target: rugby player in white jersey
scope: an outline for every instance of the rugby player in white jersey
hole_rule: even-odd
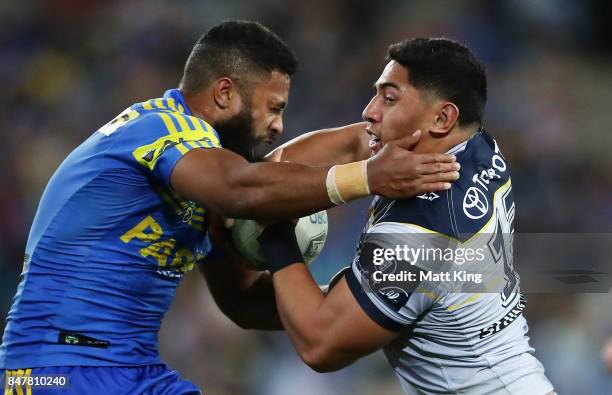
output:
[[[260,238],[271,276],[280,320],[301,358],[316,371],[325,372],[337,370],[374,351],[382,349],[407,394],[553,394],[553,388],[528,341],[526,321],[521,314],[526,302],[520,293],[518,274],[514,271],[507,239],[513,233],[514,207],[508,166],[496,143],[483,128],[481,119],[486,99],[486,77],[483,67],[467,48],[451,40],[423,38],[408,40],[390,46],[387,65],[375,85],[376,93],[363,112],[366,123],[305,135],[287,144],[275,153],[278,159],[307,164],[327,165],[363,159],[366,133],[370,136],[367,146],[374,154],[386,144],[420,130],[421,137],[412,150],[416,152],[453,153],[461,167],[459,180],[448,190],[401,200],[375,198],[353,264],[338,275],[327,295],[322,292],[303,263],[290,222],[267,226]],[[501,268],[503,285],[494,291],[466,292],[438,284],[430,278],[415,282],[411,289],[373,288],[371,277],[376,248],[391,248],[398,240],[413,247],[436,247],[436,237],[444,238],[457,248],[467,242],[481,252],[491,267]],[[227,242],[219,241],[227,254],[232,254],[233,265],[208,265],[209,270],[240,270],[236,256]],[[271,327],[263,323],[268,317],[252,317],[247,327]],[[231,316],[239,316],[240,303],[237,298],[233,308],[223,309]],[[432,268],[418,262],[414,267],[415,274]],[[250,275],[245,271],[234,277],[246,282]]]

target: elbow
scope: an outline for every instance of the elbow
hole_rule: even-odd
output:
[[[226,311],[225,315],[236,325],[243,330],[247,330],[258,329],[257,325],[252,321],[254,320],[249,319],[247,315],[240,312],[236,312],[228,313]]]
[[[219,304],[218,302],[218,306],[222,313],[231,321],[239,327],[246,330],[254,329],[253,323],[249,316],[248,312],[245,312],[243,308],[236,303],[228,304],[230,303]]]
[[[260,323],[253,319],[253,314],[245,308],[237,308],[229,312],[225,312],[225,315],[236,325],[241,329],[246,330],[261,329]]]
[[[235,315],[229,317],[231,321],[239,327],[244,330],[247,330],[256,329],[255,325],[249,320],[244,317],[240,315]]]
[[[336,371],[349,364],[338,359],[337,355],[331,350],[321,347],[312,347],[314,348],[302,350],[300,354],[301,359],[313,370],[318,373],[327,373]]]

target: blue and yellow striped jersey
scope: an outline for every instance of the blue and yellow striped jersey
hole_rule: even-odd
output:
[[[220,147],[219,137],[209,124],[191,115],[180,91],[174,88],[166,92],[163,97],[132,105],[113,120],[95,132],[69,155],[53,175],[43,194],[29,234],[22,278],[9,313],[0,353],[0,369],[79,365],[86,366],[141,365],[160,363],[157,347],[157,335],[162,318],[170,304],[181,277],[211,249],[205,232],[204,209],[178,196],[170,187],[170,176],[178,160],[191,149]]]

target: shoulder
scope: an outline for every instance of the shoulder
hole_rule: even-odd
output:
[[[132,111],[136,111],[139,115],[133,124],[135,127],[150,128],[165,134],[181,134],[189,137],[210,135],[218,143],[218,137],[217,133],[211,125],[204,120],[184,112],[181,107],[179,108],[172,99],[153,99],[142,103],[137,103],[130,107]]]
[[[451,220],[458,239],[468,238],[483,229],[494,215],[496,202],[503,198],[508,206],[513,205],[511,190],[511,178],[508,164],[500,150],[497,142],[481,129],[467,144],[464,151],[456,155],[461,165],[460,178],[452,187],[449,193],[449,204],[451,208]]]
[[[112,136],[113,146],[112,156],[136,161],[150,170],[154,170],[161,159],[166,158],[165,161],[172,165],[183,155],[195,148],[212,148],[221,147],[219,138],[213,127],[203,120],[181,111],[173,99],[154,99],[132,105],[97,132],[107,136]]]
[[[497,144],[485,131],[481,130],[469,140],[457,147],[456,155],[461,166],[460,177],[448,191],[426,193],[410,199],[396,200],[377,198],[370,209],[370,232],[393,233],[405,232],[414,233],[436,233],[459,239],[468,238],[485,226],[492,216],[494,208],[493,200],[496,194],[502,194],[510,189],[510,173],[505,159],[501,153]],[[511,200],[511,194],[506,194]]]
[[[377,198],[370,210],[370,226],[367,232],[388,233],[438,233],[451,236],[453,233],[450,220],[449,191],[441,192],[430,192],[409,199],[395,200],[383,198]]]

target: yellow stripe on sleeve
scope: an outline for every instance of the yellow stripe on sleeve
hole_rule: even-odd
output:
[[[169,114],[167,113],[159,113],[159,115],[163,121],[169,133],[169,134],[173,135],[178,133],[178,131]]]
[[[157,114],[161,119],[169,135],[160,137],[152,143],[139,147],[132,152],[132,154],[138,162],[152,171],[155,166],[157,161],[165,150],[174,147],[183,155],[195,148],[207,148],[220,147],[220,143],[211,126],[205,122],[195,117],[183,115],[176,112],[158,112]]]
[[[179,126],[179,131],[181,132],[185,132],[191,129],[185,117],[179,114],[170,113],[169,115],[170,115],[175,119]]]
[[[182,144],[181,139],[185,139],[179,133],[169,113],[159,113],[159,115],[163,121],[169,133],[173,138],[172,140],[178,143],[175,146],[179,151],[183,155],[189,151],[189,148]]]

